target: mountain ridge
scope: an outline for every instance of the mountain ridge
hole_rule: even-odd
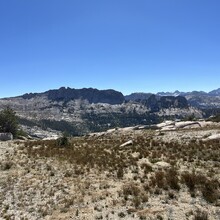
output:
[[[95,103],[95,104],[100,103],[104,103],[112,105],[122,104],[122,103],[131,101],[134,102],[139,102],[143,103],[144,100],[149,100],[144,104],[148,103],[151,107],[153,103],[149,103],[151,99],[155,102],[155,100],[151,97],[155,96],[157,101],[156,102],[162,102],[166,101],[162,97],[185,97],[187,101],[190,106],[201,109],[220,108],[220,88],[213,90],[209,92],[200,91],[184,92],[177,90],[173,92],[159,92],[155,94],[151,93],[137,92],[139,93],[132,93],[129,95],[123,95],[120,91],[112,90],[114,89],[99,90],[95,88],[88,88],[76,89],[67,87],[61,87],[58,89],[54,89],[39,93],[27,93],[23,95],[15,97],[7,98],[3,98],[6,100],[20,98],[27,100],[36,98],[40,99],[44,97],[45,98],[54,102],[57,101],[57,102],[61,101],[68,102],[72,100],[87,100],[90,104]],[[176,106],[174,105],[175,99],[170,103],[169,107]],[[187,106],[186,101],[182,99],[185,107]],[[154,109],[158,109],[158,107],[154,107]],[[159,103],[159,106],[164,104]],[[177,98],[176,98],[176,102],[178,102]]]
[[[53,100],[57,98],[56,95],[57,96],[61,96],[59,97],[61,100],[66,98],[65,95],[69,96],[66,100],[81,98],[84,98],[86,93],[93,93],[93,96],[98,95],[100,94],[98,93],[105,93],[109,95],[116,94],[120,95],[121,96],[119,102],[121,103],[126,100],[130,100],[134,101],[138,99],[142,99],[141,100],[149,98],[151,95],[166,96],[185,96],[194,95],[215,96],[220,96],[220,88],[212,90],[208,92],[200,91],[196,91],[196,90],[184,92],[182,91],[176,90],[173,92],[168,91],[164,92],[165,91],[155,93],[149,92],[133,92],[127,95],[123,95],[123,93],[119,91],[112,89],[106,89],[102,90],[95,88],[84,88],[78,89],[67,87],[61,87],[58,89],[51,89],[43,92],[27,93],[18,96],[1,98],[2,99],[6,99],[20,97],[27,99],[42,95],[47,95],[49,99]],[[97,103],[97,100],[93,101],[91,97],[90,99],[87,100],[91,103],[92,102]],[[84,93],[80,98],[79,94],[79,93]]]
[[[111,89],[107,90],[100,90],[91,88],[75,89],[61,87],[61,88],[40,93],[33,93],[25,94],[21,96],[4,99],[0,99],[0,110],[8,106],[12,108],[17,114],[24,129],[30,133],[32,132],[34,127],[40,127],[47,130],[50,129],[71,133],[73,135],[80,135],[98,131],[103,131],[110,128],[135,126],[141,124],[145,125],[154,124],[160,122],[161,120],[173,118],[174,119],[187,117],[193,114],[199,118],[203,115],[201,112],[190,107],[185,97],[177,96],[179,97],[166,96],[160,97],[153,94],[148,94],[148,99],[135,101],[130,100],[126,100],[122,93]],[[36,128],[34,132],[36,135]]]
[[[124,102],[124,97],[122,93],[112,89],[102,90],[100,90],[92,88],[86,88],[78,89],[61,87],[58,89],[48,90],[48,91],[41,93],[27,93],[21,96],[18,96],[26,99],[30,99],[39,96],[43,96],[43,95],[47,96],[49,100],[56,101],[68,101],[76,99],[86,99],[91,103],[103,103],[114,104],[120,104]]]
[[[209,92],[199,91],[186,92],[182,92],[177,90],[173,92],[159,92],[155,94],[156,96],[160,97],[167,96],[171,96],[176,97],[181,96],[185,97],[190,105],[194,107],[202,109],[213,108],[220,108],[220,88],[218,89],[216,89]],[[133,99],[139,100],[143,100],[144,98],[145,97],[149,95],[149,93],[133,93],[130,95],[125,96],[125,99],[128,100],[135,100]]]
[[[196,91],[184,93],[177,90],[173,93],[161,93],[162,95],[147,93],[134,93],[129,96],[125,96],[120,92],[112,89],[100,90],[92,88],[74,89],[62,87],[61,88],[49,90],[41,93],[29,93],[19,96],[10,98],[0,99],[0,110],[8,106],[15,110],[25,130],[30,133],[34,130],[36,136],[36,126],[47,131],[51,129],[64,132],[65,131],[73,135],[80,135],[87,134],[91,132],[103,131],[110,128],[136,126],[137,125],[148,125],[158,123],[166,119],[179,120],[186,118],[195,118],[199,119],[208,117],[220,109],[220,89],[214,90],[208,93]],[[41,135],[45,133],[40,131]]]

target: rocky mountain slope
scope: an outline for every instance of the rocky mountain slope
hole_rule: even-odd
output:
[[[124,96],[126,97],[124,98],[128,101],[144,100],[146,100],[152,95],[154,94],[151,93],[133,93],[129,95]]]
[[[90,88],[76,89],[72,89],[68,87],[67,88],[63,87],[59,88],[61,89],[56,89],[47,91],[43,93],[31,93],[22,95],[21,98],[28,99],[30,99],[40,97],[46,97],[49,99],[47,100],[56,101],[63,101],[67,102],[71,100],[75,100],[79,99],[86,100],[90,103],[106,103],[114,105],[115,104],[120,104],[124,102],[124,97],[122,93],[114,90],[108,89],[110,90],[101,90]]]
[[[175,96],[173,97],[181,96],[185,97],[190,105],[197,108],[203,109],[216,108],[220,108],[220,88],[215,90],[214,90],[207,93],[202,91],[185,92],[181,92],[177,90],[174,92],[159,92],[155,95],[159,97],[168,96]],[[149,93],[132,93],[131,95],[125,96],[125,99],[130,100],[137,100],[141,99],[142,100],[147,98],[145,97],[149,97]]]
[[[112,90],[82,89],[72,89],[63,87],[57,90],[50,90],[43,93],[27,94],[22,96],[3,99],[0,100],[0,110],[8,106],[9,106],[15,110],[20,119],[20,123],[23,125],[23,129],[29,133],[34,130],[33,127],[39,127],[44,130],[49,129],[56,130],[64,132],[65,131],[73,135],[79,135],[97,131],[102,131],[110,128],[132,126],[140,124],[153,124],[165,119],[184,118],[193,114],[198,118],[202,118],[202,112],[189,106],[186,98],[179,96],[178,97],[166,96],[161,97],[154,95],[150,95],[148,99],[131,101],[126,100],[122,93]]]

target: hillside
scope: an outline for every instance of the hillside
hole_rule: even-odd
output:
[[[179,220],[190,219],[219,220],[220,216],[219,210],[220,202],[220,174],[219,123],[191,122],[167,122],[157,125],[157,130],[139,130],[135,128],[113,129],[106,132],[93,134],[83,137],[77,137],[70,139],[68,145],[59,145],[57,141],[52,140],[42,141],[18,141],[0,142],[0,216],[4,219],[28,219],[35,220],[39,219],[54,220],[74,219],[78,220],[103,219],[124,219],[128,220],[143,219],[151,220],[162,219],[172,219]],[[176,130],[172,130],[175,126]]]

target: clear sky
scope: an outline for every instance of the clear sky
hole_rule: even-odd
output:
[[[220,0],[61,0],[0,0],[0,97],[6,97],[18,95],[29,92],[41,92],[63,86],[75,88],[91,87],[101,89],[115,89],[121,91],[124,95],[133,92],[153,92],[178,90],[183,91],[200,90],[209,91],[220,87]]]

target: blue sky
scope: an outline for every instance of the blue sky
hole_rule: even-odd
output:
[[[214,0],[75,0],[1,0],[0,5],[0,74],[1,78],[0,97],[6,97],[18,95],[29,92],[41,92],[63,86],[75,88],[91,87],[101,89],[106,89],[110,88],[118,90],[125,94],[133,92],[151,92],[180,90],[185,91],[200,90],[209,91],[220,87],[220,0]]]

